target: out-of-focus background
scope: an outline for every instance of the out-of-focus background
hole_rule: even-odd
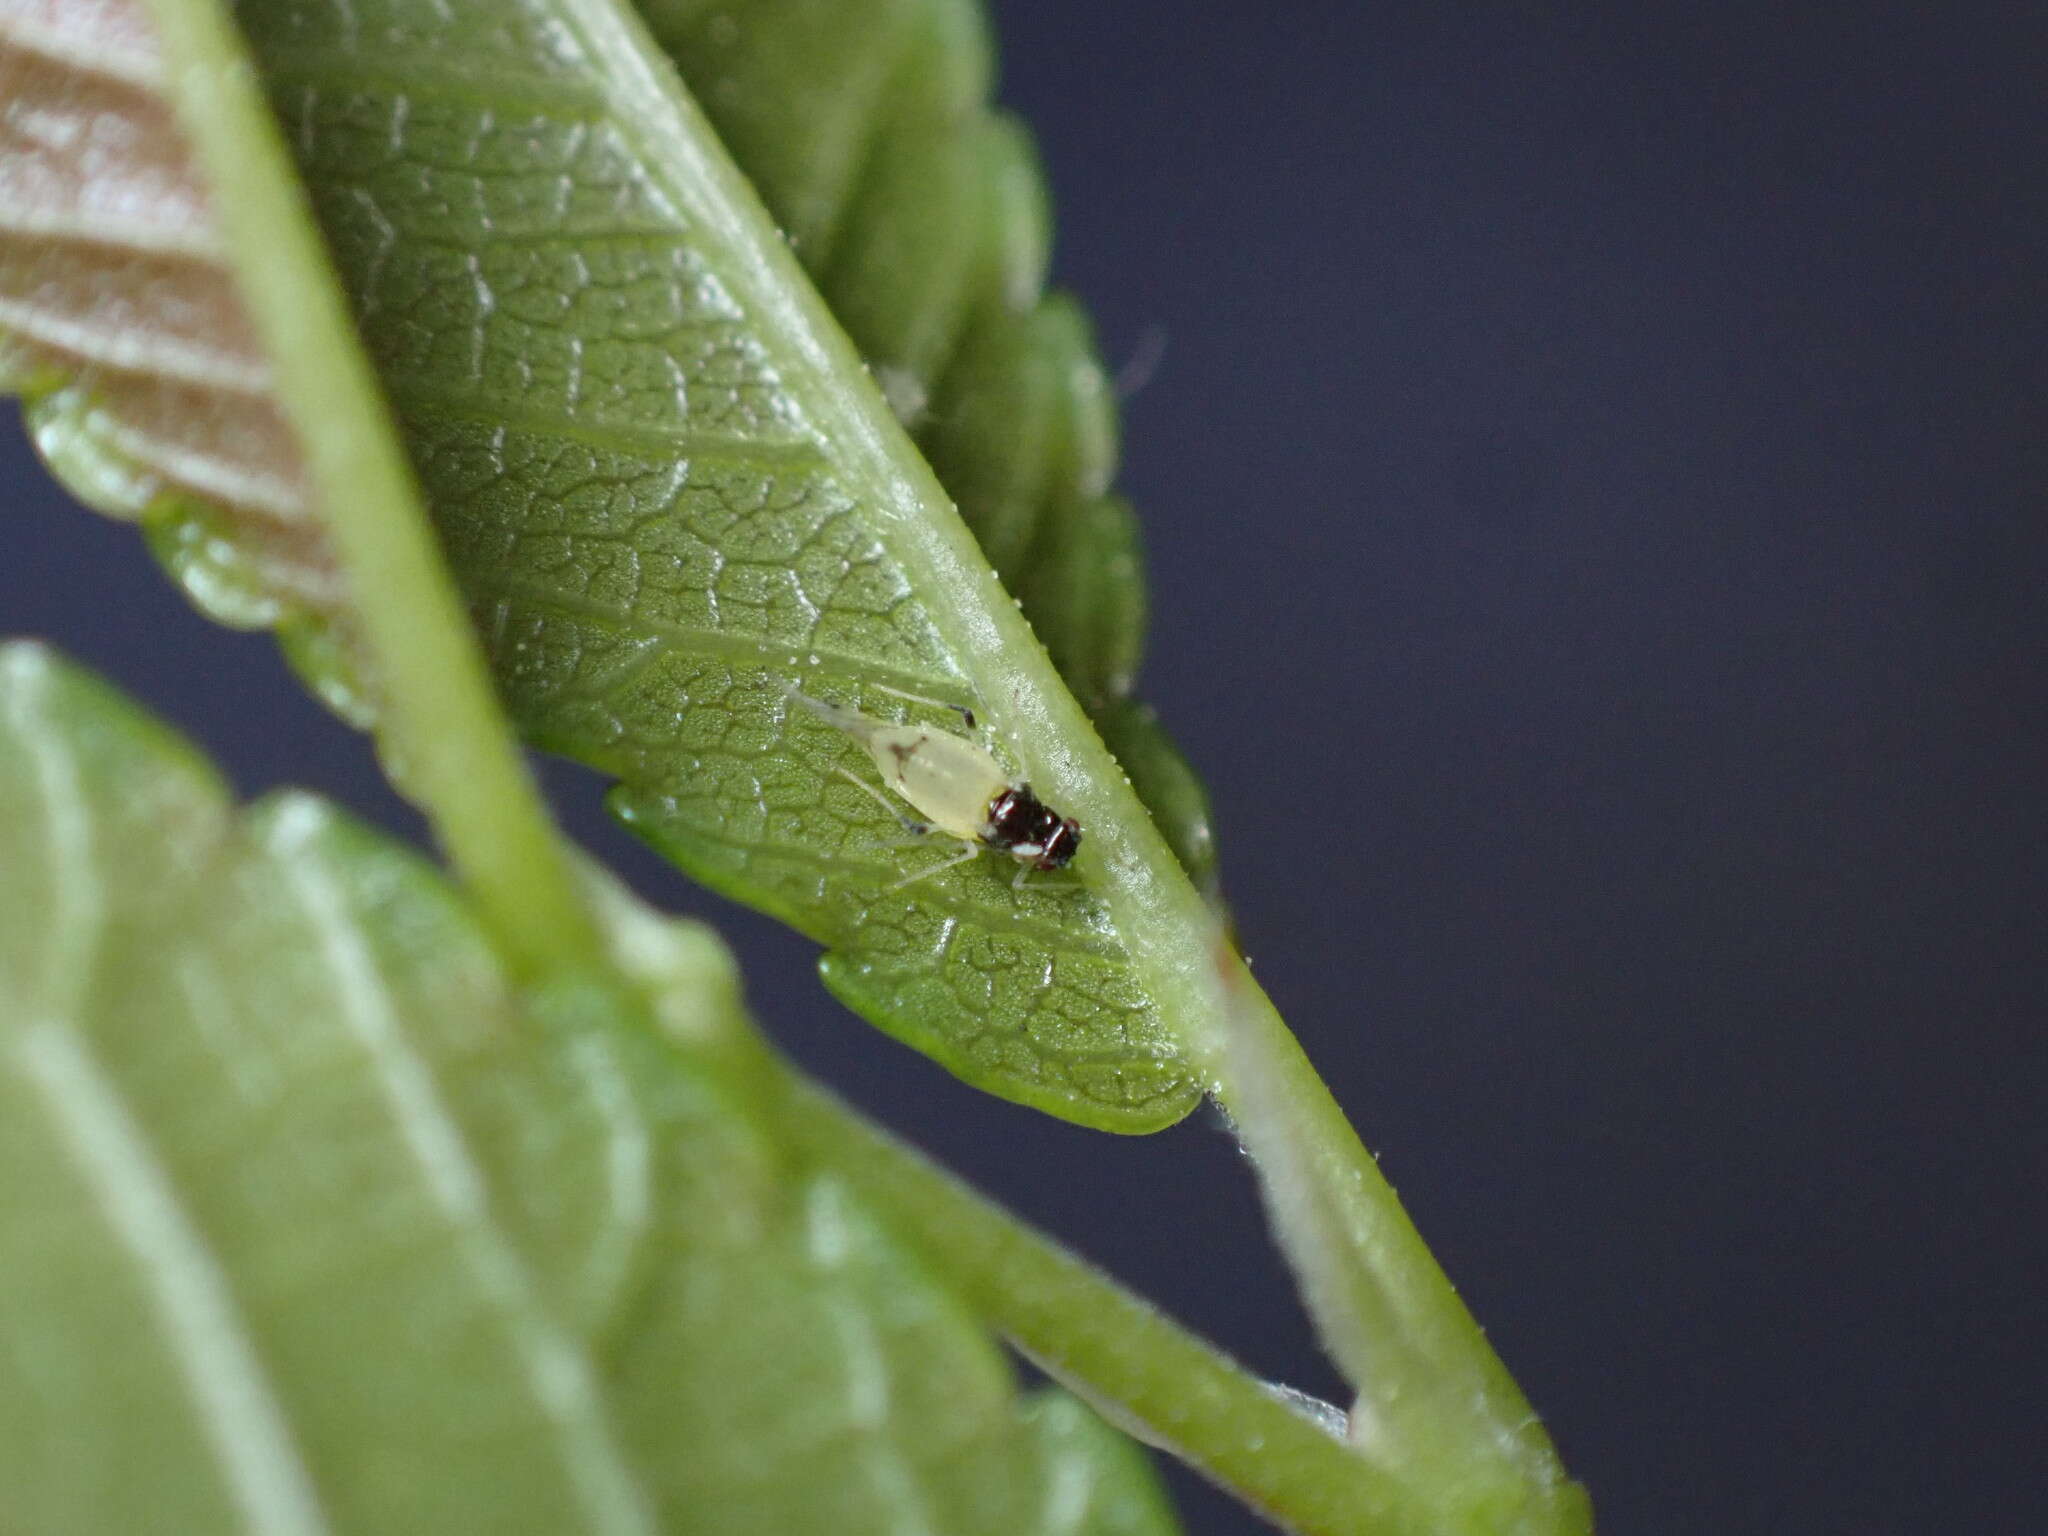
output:
[[[1061,216],[1057,273],[1091,305],[1112,367],[1129,365],[1125,480],[1150,533],[1156,618],[1147,689],[1209,779],[1242,937],[1274,994],[1598,1501],[1604,1532],[2039,1532],[2048,1521],[2042,1469],[2044,1014],[2048,1014],[2048,525],[2048,22],[2030,6],[1606,8],[1329,2],[1198,9],[1159,0],[1001,0],[1005,100],[1037,127]],[[815,982],[808,944],[696,892],[604,821],[592,777],[549,767],[565,819],[661,903],[711,918],[740,949],[757,1011],[809,1066],[1266,1373],[1337,1394],[1263,1237],[1249,1177],[1212,1119],[1142,1141],[1095,1136],[978,1096],[839,1010]],[[247,791],[295,781],[415,832],[357,740],[300,695],[265,640],[211,629],[159,577],[132,532],[74,510],[39,474],[10,409],[0,427],[0,631],[44,635],[100,666],[219,753]],[[1191,1530],[1211,1536],[1260,1528],[1221,1497],[1175,1474]]]

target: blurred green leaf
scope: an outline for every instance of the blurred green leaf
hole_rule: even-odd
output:
[[[516,992],[472,917],[432,869],[308,796],[285,793],[240,814],[193,750],[99,682],[30,645],[0,647],[0,1416],[8,1527],[45,1533],[160,1530],[750,1532],[1166,1533],[1172,1525],[1141,1457],[1069,1399],[1018,1401],[999,1352],[831,1176],[793,1172],[762,1136],[742,1097],[710,1078],[613,989],[582,983]],[[712,939],[671,927],[662,1019],[687,1034],[734,1027],[735,987]]]

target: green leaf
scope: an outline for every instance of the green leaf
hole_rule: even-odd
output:
[[[822,966],[831,989],[876,1023],[990,1090],[1108,1130],[1149,1131],[1184,1116],[1204,1088],[1098,891],[1121,830],[1090,814],[1095,877],[1045,876],[1020,893],[988,858],[900,890],[897,883],[938,853],[887,848],[894,824],[837,770],[872,771],[852,742],[789,707],[785,682],[885,715],[904,708],[884,687],[976,704],[999,725],[993,747],[1012,772],[1071,773],[1073,741],[1024,723],[1035,711],[1021,687],[976,689],[1002,654],[987,624],[1000,599],[972,579],[906,566],[903,540],[931,540],[908,449],[848,456],[866,380],[804,354],[801,278],[760,267],[764,219],[719,177],[716,146],[646,46],[603,0],[421,6],[279,1],[243,16],[510,708],[530,739],[618,775],[620,814],[705,883],[779,915],[832,948]],[[97,502],[145,517],[185,585],[225,617],[285,624],[292,652],[331,698],[366,700],[330,551],[288,490],[294,431],[260,407],[263,358],[243,347],[181,377],[162,358],[211,335],[233,289],[222,265],[261,263],[261,250],[225,250],[143,64],[113,68],[76,34],[56,47],[14,23],[9,57],[48,120],[111,122],[105,153],[59,180],[13,177],[15,247],[37,264],[14,304],[33,323],[65,254],[42,255],[50,232],[137,182],[158,190],[119,202],[148,216],[79,240],[98,269],[60,325],[9,322],[35,365],[31,410],[44,451]],[[132,423],[165,418],[160,441]]]
[[[785,1165],[733,1087],[707,1074],[614,991],[586,984],[518,991],[472,917],[432,869],[305,795],[279,795],[241,814],[194,751],[101,684],[33,646],[0,647],[0,1294],[0,1443],[8,1446],[8,1524],[36,1532],[255,1529],[271,1533],[422,1530],[771,1533],[936,1531],[1154,1536],[1172,1525],[1137,1455],[1068,1401],[1019,1403],[999,1353],[834,1177]],[[732,979],[709,938],[664,928],[662,1020],[684,1036],[735,1027]]]
[[[1130,699],[1146,621],[1139,527],[1129,505],[1106,490],[1116,474],[1116,403],[1082,312],[1070,299],[1043,294],[1050,219],[1042,175],[1024,125],[988,105],[992,48],[979,0],[638,0],[640,9],[855,343],[1054,661],[1133,780],[1193,880],[1214,893],[1217,867],[1205,792],[1153,717]]]
[[[1048,1494],[1047,1524],[1059,1529],[1110,1536],[1145,1536],[1178,1528],[1160,1485],[1135,1442],[1111,1429],[1097,1414],[1063,1390],[1041,1389],[1028,1399],[1023,1410],[1043,1461],[1040,1473]],[[1059,1513],[1055,1517],[1049,1509],[1056,1501]]]

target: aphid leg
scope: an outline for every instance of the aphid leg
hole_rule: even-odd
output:
[[[976,729],[977,720],[972,710],[964,706],[923,696],[877,683],[871,685],[877,690],[905,700],[952,711],[959,714],[968,729]]]
[[[1022,890],[1028,877],[1034,872],[1035,866],[1028,862],[1020,862],[1016,875],[1012,882],[1013,890],[1018,891]]]
[[[836,766],[834,771],[870,796],[913,837],[920,838],[928,835],[932,830],[929,824],[907,816],[879,789],[844,767]]]
[[[976,857],[982,850],[982,845],[975,843],[966,843],[959,854],[892,883],[886,889],[892,892],[969,861]]]

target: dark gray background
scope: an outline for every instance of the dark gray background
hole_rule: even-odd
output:
[[[2043,1526],[2040,1146],[2044,1080],[2044,577],[2044,31],[2037,7],[1711,7],[1711,16],[1409,3],[1190,7],[1147,0],[1004,0],[1005,98],[1038,125],[1062,217],[1059,274],[1091,303],[1113,364],[1166,333],[1165,359],[1127,409],[1127,486],[1148,522],[1157,617],[1147,686],[1214,786],[1231,894],[1257,967],[1598,1500],[1605,1531],[2035,1532]],[[590,778],[551,767],[565,817],[660,902],[711,916],[739,946],[759,1013],[806,1063],[1264,1371],[1333,1395],[1229,1142],[1206,1117],[1149,1141],[1100,1138],[979,1097],[837,1010],[811,977],[809,946],[695,893],[602,821]],[[264,640],[209,629],[159,579],[131,533],[69,509],[32,466],[7,416],[0,629],[46,635],[103,667],[221,754],[245,789],[299,781],[407,828],[360,743],[301,697]],[[1248,1532],[1250,1517],[1182,1478],[1193,1530]]]

